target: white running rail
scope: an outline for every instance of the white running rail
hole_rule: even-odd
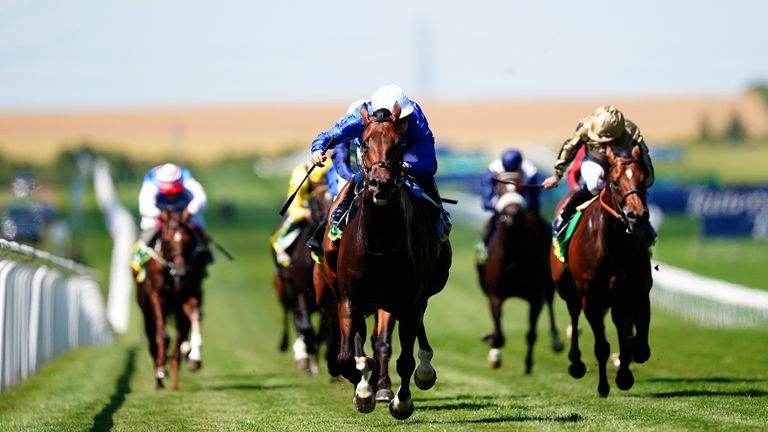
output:
[[[98,283],[94,280],[92,271],[79,264],[21,244],[0,239],[0,392],[34,373],[43,362],[55,357],[71,347],[111,342],[113,335],[105,314],[103,301]]]
[[[131,248],[137,237],[137,229],[135,221],[128,210],[121,204],[117,198],[107,162],[100,158],[94,164],[94,185],[97,202],[104,216],[113,241],[113,246],[109,278],[109,292],[107,304],[107,315],[114,330],[119,333],[124,333],[128,330],[133,279],[130,266]]]

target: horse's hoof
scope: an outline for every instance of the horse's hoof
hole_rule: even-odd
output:
[[[563,341],[558,338],[557,339],[553,339],[551,345],[553,352],[558,353],[562,352],[564,349],[564,345]]]
[[[414,410],[414,406],[412,402],[409,397],[408,402],[402,403],[398,403],[397,398],[393,398],[389,406],[389,410],[391,415],[396,419],[400,420],[404,420],[410,417]]]
[[[314,376],[319,374],[320,370],[319,366],[316,362],[312,361],[310,361],[308,366],[307,371],[310,376]]]
[[[358,397],[356,394],[353,400],[353,404],[359,413],[369,413],[373,411],[375,407],[376,402],[375,398],[371,396],[365,397]]]
[[[200,360],[191,360],[191,358],[188,362],[188,366],[191,371],[197,371],[201,369],[202,365],[202,361]]]
[[[300,369],[308,369],[309,367],[309,362],[308,358],[302,358],[300,359],[296,359],[295,363],[297,368]]]
[[[501,360],[499,359],[497,360],[489,360],[488,363],[488,367],[492,369],[497,369],[501,367]]]
[[[414,382],[417,387],[421,390],[425,391],[431,389],[434,385],[436,381],[437,375],[433,368],[432,371],[432,376],[425,379],[420,379],[418,373],[414,374]]]
[[[385,402],[389,402],[394,398],[394,394],[391,389],[385,388],[381,388],[383,389],[379,389],[376,393],[375,400]]]
[[[156,380],[156,388],[157,390],[164,389],[164,384],[162,379],[158,378]]]
[[[634,383],[634,377],[632,372],[628,369],[619,369],[616,376],[615,380],[618,388],[625,391],[631,389]]]
[[[586,365],[582,362],[575,363],[571,363],[568,368],[569,374],[574,378],[579,379],[583,377],[586,373]]]
[[[609,394],[610,390],[610,388],[607,382],[603,388],[603,385],[601,384],[598,385],[598,392],[600,397],[603,398],[607,398]]]

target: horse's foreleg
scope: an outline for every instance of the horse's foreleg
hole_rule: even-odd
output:
[[[360,377],[356,385],[353,403],[357,410],[362,413],[370,413],[375,408],[376,400],[374,396],[373,389],[368,380],[370,371],[375,368],[375,361],[365,355],[364,348],[366,333],[366,327],[365,318],[359,310],[353,310],[352,317],[352,335],[354,346],[354,357],[356,370],[359,371]]]
[[[533,301],[530,303],[529,314],[529,329],[526,335],[527,349],[525,360],[525,373],[530,375],[533,364],[533,351],[537,336],[537,323],[542,307],[541,301]]]
[[[189,320],[183,311],[177,311],[176,316],[176,329],[173,347],[171,353],[171,386],[173,390],[177,390],[178,388],[181,351],[181,345],[182,341],[185,341],[189,333],[190,324]]]
[[[605,328],[603,320],[603,312],[595,307],[589,307],[585,311],[585,315],[591,326],[593,333],[595,342],[594,347],[594,353],[597,360],[599,375],[598,392],[601,397],[607,397],[611,388],[608,383],[606,366],[608,358],[610,354],[610,346],[605,335]]]
[[[168,340],[166,332],[161,302],[157,293],[150,294],[150,301],[154,323],[154,339],[156,348],[155,357],[155,370],[156,388],[164,388],[162,380],[166,377],[167,373],[165,365],[166,363],[166,352]]]
[[[631,336],[632,330],[632,320],[627,314],[626,305],[614,305],[611,310],[612,319],[617,330],[618,339],[620,348],[619,362],[620,362],[616,377],[616,383],[618,388],[622,390],[628,390],[633,386],[634,378],[629,366],[632,359],[632,351],[633,349]]]
[[[312,375],[318,373],[317,362],[317,339],[312,325],[309,311],[309,307],[306,296],[300,293],[293,311],[294,323],[297,335],[296,341],[293,346],[294,350],[294,359],[298,368],[305,369]]]
[[[505,343],[505,339],[502,332],[501,323],[502,305],[503,299],[492,293],[488,294],[489,304],[494,326],[493,332],[487,335],[482,339],[491,345],[487,359],[489,367],[494,368],[500,367],[501,363],[501,349]]]
[[[192,296],[183,304],[183,311],[189,321],[191,332],[189,339],[190,349],[188,356],[189,360],[189,366],[190,370],[197,370],[202,366],[201,348],[202,344],[200,303],[197,297]]]
[[[419,363],[415,371],[414,382],[419,389],[424,390],[429,390],[434,386],[437,376],[436,372],[431,363],[433,356],[433,351],[429,343],[426,333],[423,318],[417,335],[419,348],[418,353]]]
[[[341,374],[351,383],[355,385],[360,381],[360,373],[355,366],[352,351],[351,340],[353,337],[353,317],[352,306],[350,300],[345,298],[340,300],[337,307],[339,334],[339,349],[336,363]]]
[[[581,296],[574,295],[566,301],[571,321],[571,344],[568,355],[570,363],[568,370],[570,375],[574,378],[580,379],[586,374],[586,365],[582,362],[578,339],[579,335],[579,330],[578,325],[581,312]]]
[[[649,344],[649,328],[651,317],[650,303],[648,295],[648,291],[645,291],[646,294],[636,301],[634,322],[636,333],[634,340],[631,341],[633,348],[633,360],[638,363],[644,363],[650,358],[651,352]],[[648,286],[647,290],[651,288]]]
[[[397,360],[396,365],[397,372],[401,380],[400,386],[390,404],[389,410],[391,415],[397,419],[402,420],[406,419],[412,415],[414,409],[410,387],[410,380],[415,368],[416,363],[413,354],[413,348],[415,343],[416,335],[422,323],[422,312],[421,307],[414,307],[409,310],[404,312],[399,318],[399,336],[401,348],[401,353]]]
[[[378,377],[376,384],[376,400],[390,402],[394,395],[391,389],[391,382],[388,367],[392,352],[392,334],[395,324],[395,318],[389,313],[380,309],[376,315],[374,331],[372,333],[371,342],[376,358],[377,365],[375,371]]]
[[[562,352],[564,348],[564,344],[559,335],[553,309],[554,294],[555,288],[550,279],[545,282],[545,294],[544,296],[549,314],[550,334],[552,350],[556,353]]]

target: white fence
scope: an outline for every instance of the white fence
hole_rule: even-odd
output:
[[[91,272],[81,265],[17,243],[0,239],[0,392],[28,377],[44,362],[72,347],[112,342],[112,331],[106,317],[99,285],[91,276]]]
[[[653,304],[696,321],[703,325],[722,327],[768,325],[768,292],[753,289],[726,282],[705,277],[661,263],[653,263],[659,266],[659,270],[652,272],[654,282],[651,294],[651,300]],[[472,194],[451,192],[445,195],[459,199],[459,205],[447,207],[455,219],[480,230],[491,214],[483,211],[480,197]]]
[[[134,220],[129,211],[123,207],[117,198],[107,162],[99,158],[94,165],[94,185],[97,202],[104,215],[108,229],[113,240],[113,246],[109,280],[109,295],[107,305],[107,315],[112,326],[116,332],[123,333],[128,329],[133,280],[130,267],[131,249],[137,237],[137,228]]]

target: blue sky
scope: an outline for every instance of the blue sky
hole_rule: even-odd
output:
[[[399,83],[413,99],[464,100],[547,97],[632,96],[663,94],[735,94],[757,81],[768,81],[768,1],[663,0],[629,1],[494,1],[452,2],[434,0],[371,2],[313,1],[220,1],[0,0],[0,110],[164,106],[211,104],[247,104],[348,101],[367,95],[384,83]]]

